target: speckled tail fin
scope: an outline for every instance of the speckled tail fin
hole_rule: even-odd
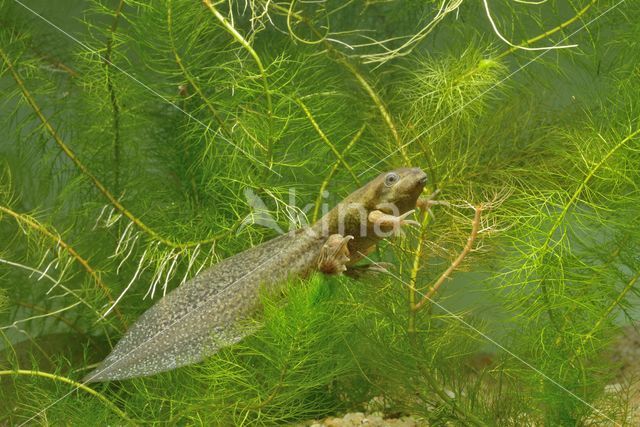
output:
[[[200,361],[220,348],[238,341],[247,334],[246,330],[239,329],[238,324],[259,309],[261,285],[272,287],[285,281],[288,275],[298,275],[313,266],[323,242],[316,237],[301,232],[281,236],[222,261],[171,292],[143,314],[123,337],[103,363],[84,378],[84,382],[92,382],[121,379],[150,375]]]

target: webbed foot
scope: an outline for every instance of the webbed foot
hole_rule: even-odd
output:
[[[326,241],[321,250],[318,261],[318,270],[325,274],[339,274],[343,272],[347,269],[346,265],[350,260],[349,255],[350,255],[347,243],[354,238],[352,235],[343,236],[339,234],[332,234]]]

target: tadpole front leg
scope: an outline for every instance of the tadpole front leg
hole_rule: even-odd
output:
[[[396,235],[402,235],[401,227],[407,225],[420,226],[420,223],[414,220],[408,220],[407,217],[415,212],[415,210],[411,210],[397,216],[385,213],[379,210],[372,210],[368,216],[368,220],[382,231],[385,229],[392,229]]]

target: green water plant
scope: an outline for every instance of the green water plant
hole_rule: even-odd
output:
[[[490,1],[441,0],[415,1],[167,1],[89,0],[64,7],[44,1],[0,0],[0,305],[0,424],[277,424],[301,422],[356,410],[378,410],[392,416],[411,414],[434,425],[633,425],[632,396],[605,386],[623,382],[608,357],[621,326],[636,321],[639,271],[640,93],[640,8],[636,2],[607,0]],[[388,272],[353,278],[310,277],[291,281],[283,295],[265,295],[264,308],[249,324],[257,332],[202,363],[152,377],[90,386],[78,382],[143,312],[166,293],[218,261],[308,221],[382,171],[407,165],[420,167],[430,175],[425,194],[434,200],[418,227],[379,246],[366,262],[387,264]],[[245,195],[253,194],[263,203],[257,208]],[[271,228],[259,219],[269,214]]]

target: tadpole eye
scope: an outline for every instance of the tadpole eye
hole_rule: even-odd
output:
[[[392,172],[387,174],[384,181],[385,185],[385,186],[390,187],[396,183],[399,179],[399,177],[396,173]]]

